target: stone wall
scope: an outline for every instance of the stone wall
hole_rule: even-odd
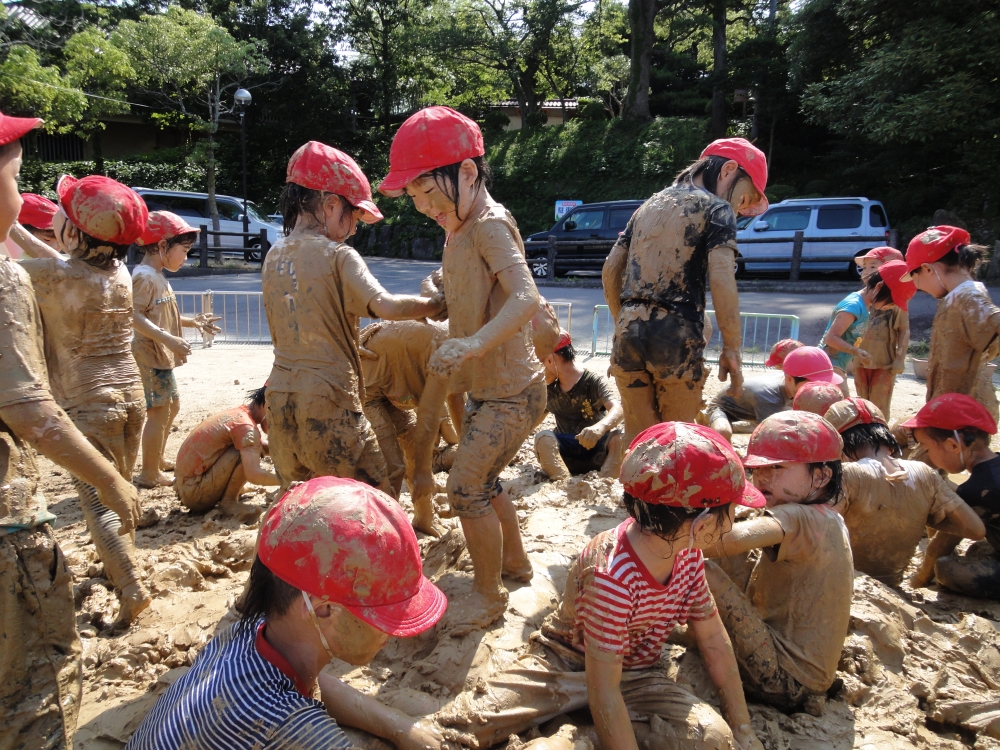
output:
[[[435,237],[412,236],[412,227],[380,223],[369,227],[364,225],[348,242],[363,255],[428,260],[440,259],[444,242],[443,233],[437,232]]]

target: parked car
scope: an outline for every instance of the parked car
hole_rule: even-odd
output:
[[[159,190],[140,187],[132,188],[143,197],[150,211],[167,210],[182,216],[193,226],[206,225],[211,229],[211,220],[208,208],[208,195],[204,193]],[[264,259],[259,237],[261,230],[265,230],[269,243],[273,244],[284,234],[282,225],[264,217],[254,204],[248,201],[247,208],[248,220],[248,232],[257,235],[257,238],[245,238],[237,236],[222,236],[219,243],[223,248],[243,250],[244,260],[259,262]],[[231,196],[217,195],[216,200],[220,222],[220,232],[243,232],[243,208],[242,199]],[[209,245],[214,246],[213,239],[210,235]]]
[[[852,259],[887,244],[890,228],[884,206],[879,202],[860,197],[791,199],[773,205],[764,213],[737,231],[738,254],[748,260],[757,257],[789,258],[787,262],[763,263],[745,263],[745,272],[786,272],[790,270],[793,244],[796,231],[804,232],[802,255],[803,260],[848,257]],[[802,263],[801,271],[838,272],[847,271],[853,279],[860,279],[859,266],[852,260],[829,261]]]
[[[579,205],[556,223],[550,230],[533,234],[526,238],[525,247],[529,266],[533,275],[539,278],[546,278],[548,270],[547,253],[549,235],[555,235],[559,243],[577,241],[602,241],[598,244],[576,245],[578,246],[559,244],[555,268],[556,275],[563,275],[571,271],[600,271],[613,245],[635,211],[643,204],[644,200],[623,200]]]

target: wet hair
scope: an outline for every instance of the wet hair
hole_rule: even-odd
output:
[[[571,343],[553,352],[565,362],[575,362],[576,352],[572,344]]]
[[[960,245],[946,253],[936,261],[944,265],[952,268],[957,267],[967,271],[974,271],[984,259],[986,254],[986,248],[978,245]]]
[[[725,163],[734,160],[718,155],[709,155],[696,161],[676,175],[675,182],[691,182],[700,175],[704,186],[709,192],[716,194],[719,176]],[[735,179],[731,188],[729,196],[721,196],[724,200],[728,200],[736,186],[744,179],[749,180],[751,179],[747,172],[738,166]]]
[[[668,542],[677,540],[679,531],[686,522],[695,520],[705,509],[701,508],[685,508],[647,503],[633,496],[627,492],[623,492],[623,504],[628,513],[635,521],[641,531],[651,533]],[[708,515],[713,516],[719,528],[728,518],[728,502],[709,509]]]
[[[182,234],[167,238],[166,237],[168,249],[174,245],[189,243],[194,244],[197,240],[198,236],[198,232],[188,232]],[[158,251],[159,242],[146,245],[136,245],[136,250],[144,255],[154,253]]]
[[[883,447],[887,448],[891,451],[891,455],[896,458],[902,458],[902,449],[886,425],[874,423],[872,424],[858,424],[841,433],[844,445],[844,453],[852,459],[856,459],[860,451],[866,447],[876,451]]]
[[[462,162],[461,161],[428,171],[425,175],[431,177],[438,188],[456,207],[456,216],[460,221],[462,217],[458,216],[459,194],[459,175]],[[492,183],[492,171],[484,156],[479,156],[471,158],[477,169],[477,176],[474,184],[477,189],[484,184],[488,189]]]
[[[793,380],[795,386],[796,392],[800,386],[810,380],[806,377],[799,377],[791,376]]]
[[[888,285],[884,283],[880,274],[876,269],[869,277],[865,283],[868,290],[874,290],[879,283],[883,283],[882,287],[873,299],[873,302],[880,304],[890,303],[894,304],[891,290]]]
[[[270,620],[280,617],[286,613],[295,601],[301,595],[300,590],[280,579],[255,556],[250,572],[246,593],[241,614],[240,628],[253,629],[261,619]]]
[[[84,251],[75,256],[93,265],[101,265],[110,260],[124,260],[127,256],[128,250],[131,244],[114,243],[92,237],[78,228],[80,235],[80,242]],[[111,253],[97,253],[98,248],[111,248]]]
[[[247,404],[262,407],[264,407],[266,403],[265,399],[266,389],[266,384],[256,389],[249,390],[246,395],[247,397]]]
[[[990,437],[989,433],[974,427],[967,427],[961,428],[955,431],[942,428],[932,427],[919,428],[924,429],[935,442],[941,443],[948,439],[954,439],[956,431],[961,438],[962,443],[965,447],[969,447],[978,442],[988,445],[990,441]]]
[[[832,473],[830,480],[824,488],[823,494],[818,498],[806,504],[821,504],[825,503],[838,504],[842,493],[843,475],[842,463],[839,459],[835,461],[819,462],[808,463],[807,466],[811,475],[825,468],[831,469]]]
[[[285,234],[291,233],[301,215],[310,214],[317,222],[323,223],[318,213],[325,195],[330,194],[324,191],[310,189],[293,182],[286,182],[279,200],[279,209],[283,217],[283,227]],[[355,207],[347,201],[345,197],[337,195],[343,205],[345,213],[350,218]]]

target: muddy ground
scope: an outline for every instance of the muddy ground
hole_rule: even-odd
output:
[[[856,577],[851,629],[841,660],[842,689],[821,715],[787,714],[751,703],[754,728],[768,750],[939,748],[1000,750],[1000,603],[958,597],[932,589],[893,590],[861,574]],[[68,475],[46,462],[44,487],[59,521],[56,533],[74,574],[78,624],[84,647],[84,692],[76,744],[82,750],[109,750],[122,747],[157,697],[190,665],[207,640],[236,619],[232,606],[247,576],[257,525],[222,517],[217,510],[200,516],[181,509],[171,489],[141,490],[145,518],[136,540],[140,565],[155,599],[128,632],[111,638],[108,629],[118,611],[115,598],[91,544]],[[340,662],[328,668],[360,689],[414,715],[431,713],[462,688],[475,686],[479,677],[510,662],[555,603],[564,585],[568,563],[590,537],[619,523],[625,514],[618,506],[620,484],[591,475],[558,483],[538,483],[529,441],[503,476],[519,509],[524,537],[537,574],[530,585],[511,584],[509,613],[491,629],[455,638],[440,626],[413,639],[393,639],[370,666],[356,669]],[[271,366],[271,349],[253,346],[218,346],[194,351],[188,363],[177,371],[182,407],[167,449],[172,457],[188,431],[210,413],[239,403],[246,391],[263,383]],[[454,518],[443,520],[452,530],[440,540],[424,539],[426,570],[450,598],[461,597],[471,586],[470,562]],[[696,650],[670,644],[664,654],[678,678],[710,702],[717,703]],[[913,412],[923,401],[923,383],[902,375],[893,404],[895,417]],[[582,736],[594,735],[585,711],[552,720],[541,732],[551,734],[564,724],[577,724]],[[264,511],[268,494],[260,487],[246,498]],[[595,359],[585,363],[594,370],[606,369],[606,360]],[[389,747],[372,739],[358,740],[366,747]],[[748,436],[737,435],[734,442],[743,447]]]

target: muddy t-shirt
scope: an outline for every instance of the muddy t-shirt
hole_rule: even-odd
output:
[[[846,352],[836,351],[831,348],[826,347],[826,337],[834,322],[841,312],[845,312],[852,316],[853,320],[840,336],[847,344],[855,346],[857,342],[865,333],[869,318],[869,314],[863,298],[860,292],[853,292],[835,306],[820,343],[830,357],[834,367],[845,371],[853,356]],[[858,347],[864,349],[864,342]]]
[[[180,315],[175,296],[169,282],[162,273],[149,266],[140,264],[133,269],[132,276],[134,309],[143,315],[152,323],[173,336],[180,337],[182,333]],[[187,358],[177,355],[164,345],[144,335],[136,329],[132,345],[133,355],[140,366],[157,369],[172,369],[184,363]]]
[[[0,408],[38,401],[51,401],[42,346],[43,335],[41,317],[35,301],[29,276],[15,262],[7,258],[0,258]],[[34,451],[0,420],[0,535],[53,521],[56,517],[48,512],[45,498],[41,491],[39,470]]]
[[[951,490],[936,471],[922,462],[899,460],[906,471],[906,477],[888,481],[885,466],[876,460],[866,458],[854,463],[843,463],[843,500],[834,508],[843,515],[849,534],[855,569],[890,585],[899,584],[928,523],[941,521],[961,505],[961,497]]]
[[[718,408],[723,410],[730,421],[761,421],[774,414],[791,408],[791,401],[788,397],[784,385],[784,375],[780,372],[747,378],[744,382],[742,395],[738,398],[730,396],[731,386],[729,386],[712,400],[709,409]]]
[[[248,406],[243,405],[220,412],[206,419],[191,431],[180,447],[175,464],[175,476],[179,479],[200,476],[210,469],[224,452],[231,447],[241,450],[261,444],[261,438]]]
[[[1000,552],[1000,455],[990,460],[979,463],[971,470],[969,479],[958,487],[957,493],[967,504],[978,512],[986,528],[986,538],[995,551]]]
[[[274,348],[274,365],[268,380],[268,391],[323,396],[346,410],[361,414],[363,398],[362,371],[358,349],[359,318],[370,315],[368,305],[373,298],[384,291],[355,250],[346,244],[333,242],[319,235],[294,233],[279,240],[267,254],[262,273],[264,304]]]
[[[454,338],[470,337],[496,317],[509,297],[496,278],[500,272],[517,265],[526,265],[524,247],[513,217],[502,205],[490,200],[478,218],[468,220],[456,237],[452,237],[444,249],[442,261],[442,275],[447,306],[450,336]],[[471,383],[470,396],[479,401],[505,398],[521,393],[531,384],[544,379],[543,368],[535,355],[531,335],[531,325],[528,321],[514,336],[483,355],[466,361],[461,370],[463,379]]]
[[[846,526],[840,513],[825,505],[784,504],[765,511],[780,524],[785,537],[778,547],[765,548],[752,573],[747,592],[757,610],[772,632],[780,666],[803,686],[817,692],[825,692],[834,680],[843,644],[848,631],[853,590],[853,564]]]
[[[578,382],[568,391],[563,391],[557,380],[547,386],[547,410],[555,416],[557,433],[576,435],[582,430],[600,421],[607,413],[605,403],[615,399],[607,380],[597,373],[585,371]]]
[[[874,309],[870,312],[868,326],[865,332],[861,347],[871,355],[871,361],[866,369],[891,369],[898,360],[901,365],[903,352],[899,352],[900,334],[908,325],[908,314],[895,306],[886,309]]]
[[[448,338],[448,326],[444,323],[413,321],[382,321],[365,328],[361,333],[361,363],[364,379],[366,402],[385,397],[399,409],[412,410],[417,408],[427,377],[427,365],[431,356],[440,344]]]
[[[927,377],[926,400],[930,400],[939,395],[951,392],[973,396],[982,366],[1000,352],[998,337],[1000,333],[1000,309],[993,304],[984,286],[980,282],[966,281],[947,294],[939,305],[932,327]]]

